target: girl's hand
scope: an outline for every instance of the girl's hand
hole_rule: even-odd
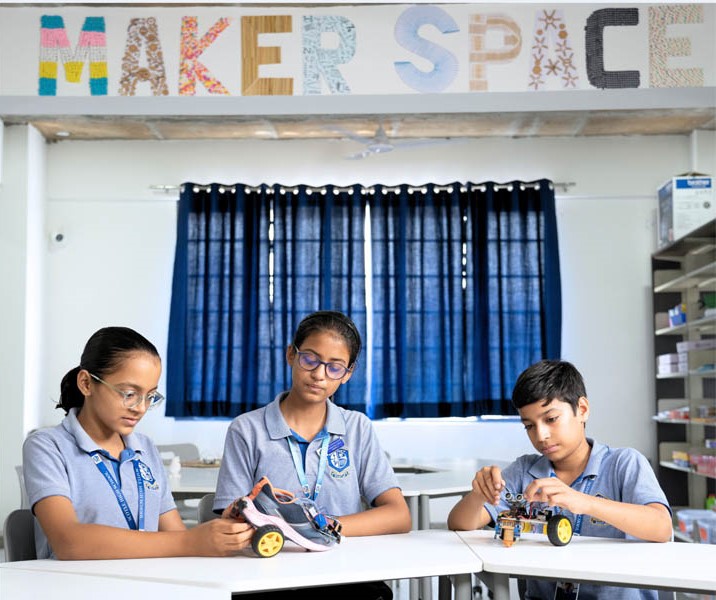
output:
[[[190,537],[193,548],[192,556],[232,556],[249,546],[255,529],[247,523],[241,523],[223,518],[208,521],[188,530],[187,533]]]
[[[550,506],[558,506],[562,508],[566,508],[574,514],[588,514],[588,507],[591,496],[575,490],[556,477],[551,477],[533,480],[524,491],[524,497],[530,502],[540,502],[548,504]]]
[[[499,503],[500,498],[500,494],[505,487],[505,483],[501,476],[501,469],[495,465],[484,467],[476,473],[472,483],[472,487],[473,493],[479,497],[481,503],[489,503],[495,505]]]
[[[241,514],[239,507],[240,499],[237,499],[223,510],[221,518],[230,520],[241,523],[245,522],[244,518]]]

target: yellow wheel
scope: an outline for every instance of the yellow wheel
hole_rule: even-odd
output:
[[[265,525],[257,528],[252,539],[252,547],[258,556],[265,558],[275,556],[282,548],[284,544],[284,535],[278,527],[271,525]]]
[[[573,526],[571,520],[567,517],[563,515],[554,515],[548,520],[547,527],[547,533],[549,541],[556,546],[563,546],[567,544],[571,541],[573,533]]]

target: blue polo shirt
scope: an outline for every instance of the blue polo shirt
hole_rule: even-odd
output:
[[[138,486],[133,462],[137,458],[145,493],[145,531],[158,531],[159,516],[175,507],[159,452],[147,436],[136,432],[124,437],[125,449],[118,460],[96,444],[84,430],[77,419],[77,409],[73,408],[58,426],[39,430],[30,434],[23,445],[23,467],[25,484],[31,507],[44,498],[52,496],[65,496],[71,501],[80,522],[104,525],[127,529],[128,525],[112,488],[95,464],[91,454],[96,451],[112,476],[118,482],[135,522],[138,523]],[[38,558],[56,558],[40,525],[36,522],[35,535]]]
[[[308,445],[304,466],[309,487],[312,493],[316,484],[321,446],[325,434],[330,437],[328,461],[317,503],[321,510],[327,514],[338,516],[357,513],[373,503],[378,496],[389,489],[399,487],[395,474],[385,453],[381,448],[371,422],[364,414],[339,407],[327,399],[327,415],[324,435],[319,434]],[[236,499],[249,493],[257,482],[265,475],[274,486],[291,492],[303,498],[301,483],[295,467],[288,440],[292,433],[280,410],[280,401],[286,396],[286,392],[280,394],[267,406],[241,415],[233,420],[228,430],[218,480],[214,510],[222,510]]]
[[[670,509],[665,494],[659,485],[652,467],[642,454],[631,448],[611,448],[587,438],[592,450],[584,471],[570,486],[578,491],[620,502],[641,505],[660,503]],[[507,490],[513,493],[522,493],[533,480],[553,476],[553,469],[548,457],[535,454],[520,457],[502,471]],[[657,591],[592,585],[581,583],[579,590],[578,600],[586,600],[600,598],[606,600],[658,599]],[[598,537],[629,538],[625,533],[602,521],[582,515],[580,535]],[[526,598],[553,598],[555,594],[555,582],[528,579]],[[498,506],[484,504],[494,523],[499,512],[509,509],[507,504],[502,498]],[[570,517],[575,525],[577,517],[565,509],[561,509],[562,513]]]

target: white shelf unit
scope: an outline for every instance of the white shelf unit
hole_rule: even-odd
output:
[[[679,304],[686,305],[686,322],[672,327],[654,328],[654,359],[656,398],[654,418],[659,459],[657,473],[661,484],[673,508],[703,508],[707,495],[716,493],[716,477],[697,472],[693,467],[675,463],[673,457],[673,451],[714,455],[716,450],[706,447],[706,440],[716,438],[716,349],[691,350],[686,353],[688,362],[683,373],[658,373],[658,355],[677,353],[677,343],[716,338],[716,315],[705,315],[705,304],[710,294],[716,294],[716,221],[711,221],[652,255],[653,306],[655,315]],[[688,408],[688,417],[682,412],[678,418],[669,417],[669,411],[682,411]]]

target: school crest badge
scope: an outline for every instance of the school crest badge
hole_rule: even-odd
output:
[[[141,461],[137,461],[138,467],[145,486],[148,489],[156,490],[159,487],[150,469],[146,464]]]
[[[328,463],[331,470],[331,476],[334,478],[342,478],[348,475],[350,464],[350,457],[349,452],[345,447],[341,447],[330,454],[328,458]]]

